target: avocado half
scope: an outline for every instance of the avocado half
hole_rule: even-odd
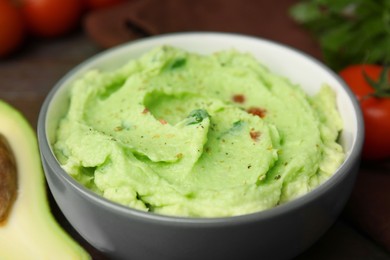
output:
[[[17,183],[17,187],[13,196],[12,194],[13,185],[0,185],[0,189],[9,189],[9,191],[2,191],[0,194],[9,194],[14,199],[4,200],[12,205],[8,205],[6,218],[1,221],[0,226],[0,259],[10,260],[27,259],[64,259],[68,260],[79,259],[90,259],[90,255],[60,227],[51,213],[46,194],[46,186],[41,164],[35,131],[31,127],[25,118],[16,110],[6,103],[0,100],[0,134],[6,141],[0,156],[5,157],[4,154],[13,153],[8,157],[0,160],[0,164],[14,161],[16,171],[7,170],[13,167],[0,167],[0,170],[5,168],[8,172],[3,172],[0,176],[0,182]]]

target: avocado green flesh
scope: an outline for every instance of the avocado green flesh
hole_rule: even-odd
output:
[[[0,134],[5,137],[14,155],[16,164],[17,174],[17,194],[6,220],[0,224],[0,260],[46,259],[73,260],[91,259],[90,255],[74,240],[61,227],[51,213],[46,192],[46,186],[39,153],[36,135],[34,131],[21,113],[0,99]]]
[[[241,215],[270,208],[298,197],[312,190],[332,175],[345,158],[342,148],[336,141],[343,124],[336,108],[335,93],[325,84],[316,96],[310,97],[286,79],[271,72],[250,55],[231,50],[219,52],[209,56],[194,54],[169,46],[162,46],[112,72],[90,71],[77,81],[71,89],[69,111],[60,123],[54,148],[57,158],[68,173],[88,188],[115,202],[134,208],[162,214],[183,216],[210,217]],[[254,108],[263,113],[252,113]]]

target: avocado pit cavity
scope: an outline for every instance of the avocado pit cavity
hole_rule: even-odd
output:
[[[17,172],[15,160],[13,153],[7,141],[4,136],[0,133],[0,223],[5,221],[11,209],[16,197],[17,191]]]

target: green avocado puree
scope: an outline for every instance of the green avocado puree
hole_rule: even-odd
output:
[[[167,215],[199,217],[215,217],[241,215],[272,208],[309,192],[333,175],[344,159],[342,147],[336,142],[342,127],[342,121],[336,108],[335,93],[325,84],[315,96],[308,96],[302,89],[285,78],[273,73],[249,54],[231,50],[221,51],[208,56],[192,53],[170,46],[161,46],[113,71],[92,70],[76,81],[71,89],[69,109],[65,117],[61,119],[56,135],[54,151],[63,168],[74,178],[91,190],[112,201],[136,209]]]

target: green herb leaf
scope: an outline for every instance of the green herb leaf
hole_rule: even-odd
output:
[[[390,59],[390,1],[386,0],[303,0],[290,8],[290,14],[295,20],[309,30],[318,40],[322,50],[324,61],[332,68],[337,71],[351,64],[358,63],[373,63],[386,64]]]
[[[231,127],[230,131],[234,131],[241,130],[241,129],[244,125],[246,123],[240,120],[235,122],[234,121],[232,128]]]
[[[200,123],[205,119],[209,117],[209,115],[206,110],[202,109],[197,109],[192,111],[191,111],[188,117],[189,120],[188,121],[187,125],[191,125]]]
[[[185,57],[182,57],[175,59],[169,63],[166,67],[166,70],[174,70],[184,66],[186,63],[187,59]]]

